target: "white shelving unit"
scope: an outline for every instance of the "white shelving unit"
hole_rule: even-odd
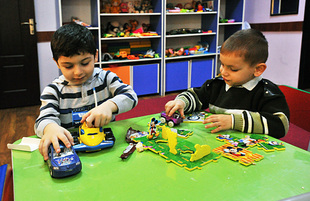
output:
[[[151,0],[151,4],[153,8],[153,13],[107,13],[99,12],[103,4],[110,0],[58,0],[58,6],[59,26],[70,22],[72,17],[78,17],[86,23],[93,25],[89,29],[93,34],[95,38],[99,52],[99,60],[96,64],[97,67],[106,68],[112,71],[116,68],[120,70],[128,68],[130,84],[137,88],[147,83],[141,83],[136,80],[145,76],[153,76],[148,73],[154,72],[157,77],[150,77],[150,81],[156,82],[154,89],[137,94],[142,95],[157,93],[163,95],[167,92],[181,90],[201,85],[206,79],[211,78],[218,74],[219,67],[217,63],[219,55],[218,48],[231,34],[241,29],[244,21],[244,10],[245,0],[220,0],[206,1],[202,0],[202,5],[209,2],[213,3],[213,11],[203,12],[173,13],[167,11],[167,4],[178,5],[192,4],[192,0]],[[145,58],[137,60],[115,60],[103,61],[102,55],[113,47],[121,47],[125,44],[139,43],[145,41],[150,41],[151,47],[155,52],[159,54],[159,58]],[[151,24],[151,30],[157,32],[159,36],[125,37],[103,37],[108,22],[117,21],[121,24],[128,22],[131,18],[139,21],[138,29],[142,23]],[[209,44],[209,49],[207,53],[201,54],[186,55],[170,57],[166,57],[165,51],[170,48],[176,49],[184,47],[192,47],[199,44],[200,42]],[[182,28],[199,30],[204,32],[198,33],[192,33],[169,35],[169,31]],[[235,19],[235,23],[221,23],[219,18],[230,19]],[[138,72],[143,70],[149,66],[154,69],[146,69],[145,75]],[[179,82],[187,84],[179,87]]]

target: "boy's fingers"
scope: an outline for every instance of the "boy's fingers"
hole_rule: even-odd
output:
[[[83,115],[81,121],[79,122],[84,123],[86,120],[90,115],[90,114],[88,111],[87,113]]]
[[[59,138],[64,144],[67,148],[72,147],[70,146],[74,144],[73,142],[73,138],[69,131],[65,130],[64,133],[65,135],[60,136]]]

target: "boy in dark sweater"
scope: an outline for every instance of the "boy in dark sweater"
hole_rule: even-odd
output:
[[[206,124],[205,128],[209,128],[216,127],[210,133],[215,133],[224,130],[232,129],[247,133],[265,134],[277,138],[284,137],[288,130],[289,124],[289,109],[284,96],[277,85],[266,79],[262,79],[262,74],[266,68],[266,62],[268,55],[268,42],[262,33],[253,29],[239,30],[231,36],[223,43],[220,53],[220,60],[221,64],[220,69],[221,76],[208,80],[199,88],[192,88],[178,95],[175,100],[168,102],[165,106],[165,111],[170,116],[177,110],[184,118],[184,113],[190,113],[209,108],[210,112],[215,114],[206,118],[203,123]]]

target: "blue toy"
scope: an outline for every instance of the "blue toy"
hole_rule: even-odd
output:
[[[52,144],[49,147],[48,155],[49,159],[48,158],[47,163],[49,168],[50,174],[53,178],[60,178],[69,176],[74,175],[80,172],[82,168],[81,162],[73,147],[72,148],[68,148],[60,144],[60,149],[61,149],[60,153],[56,153],[56,152]]]

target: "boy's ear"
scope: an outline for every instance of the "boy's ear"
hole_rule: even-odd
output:
[[[257,77],[258,77],[265,71],[267,67],[265,63],[260,63],[256,65],[255,68],[254,76]]]

